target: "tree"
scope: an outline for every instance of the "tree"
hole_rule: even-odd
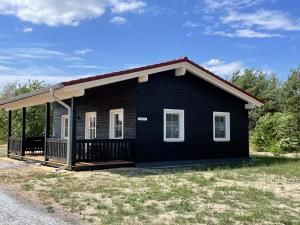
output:
[[[299,136],[297,130],[297,124],[295,115],[291,113],[268,113],[260,118],[254,130],[251,135],[251,141],[255,148],[259,151],[270,151],[276,154],[285,152],[289,152],[298,151],[299,145]]]
[[[280,103],[281,111],[285,112],[289,112],[295,114],[297,121],[299,131],[300,133],[300,128],[299,130],[300,124],[300,64],[297,69],[291,71],[287,81],[283,83],[281,94],[281,99]]]
[[[280,112],[281,108],[280,109],[279,103],[280,83],[276,77],[276,74],[271,74],[269,75],[261,71],[257,70],[252,70],[246,69],[243,73],[239,72],[234,73],[231,79],[232,83],[255,96],[259,98],[265,102],[265,105],[259,108],[258,107],[250,111],[249,118],[250,130],[253,130],[257,123],[258,119],[264,115],[269,112]]]
[[[16,94],[16,89],[18,88],[18,84],[15,80],[15,82],[8,83],[4,86],[0,92],[0,100],[9,99],[7,98],[14,97]]]
[[[7,121],[8,123],[7,113],[4,109],[0,109],[0,143],[2,143],[6,142],[7,134]],[[0,92],[0,100],[9,99],[7,98],[13,97],[15,96],[15,92],[18,87],[18,83],[16,82],[12,82],[5,85]]]
[[[26,129],[26,136],[41,136],[44,131],[44,115],[45,107],[42,105],[36,106],[27,108]],[[39,89],[45,87],[45,83],[36,80],[30,81],[23,85],[15,83],[9,83],[2,89],[0,98],[3,99],[28,93]],[[21,121],[22,119],[21,110],[17,110],[12,113],[13,118],[12,123],[12,132],[14,136],[20,136],[22,127]],[[7,112],[4,110],[0,110],[0,141],[5,143],[7,134]]]

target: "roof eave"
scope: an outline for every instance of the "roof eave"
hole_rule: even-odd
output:
[[[48,92],[52,89],[59,90],[58,93],[62,99],[75,96],[82,96],[85,89],[91,88],[116,82],[139,77],[140,76],[156,73],[173,69],[184,67],[192,73],[209,82],[252,104],[256,106],[261,106],[265,104],[262,101],[236,86],[211,72],[190,60],[186,57],[179,59],[143,67],[101,75],[79,79],[60,83],[50,86],[41,89],[24,95],[14,97],[6,100],[0,101],[0,108],[13,109],[22,106],[22,101],[27,102],[31,99],[36,99],[40,96],[44,96],[42,103],[47,100],[49,101],[49,96],[47,97]],[[26,104],[31,106],[34,102],[28,103]],[[40,101],[34,101],[37,103]]]

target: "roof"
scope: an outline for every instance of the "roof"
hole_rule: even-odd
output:
[[[156,64],[153,64],[136,68],[125,70],[109,73],[100,75],[92,76],[84,78],[63,82],[63,85],[67,86],[81,83],[103,79],[108,78],[119,76],[120,76],[131,73],[140,72],[151,69],[162,67],[164,66],[176,64],[189,61],[187,57],[183,57],[185,58],[181,58],[164,62]]]
[[[189,70],[193,73],[198,75],[202,78],[245,100],[251,102],[255,105],[260,106],[264,103],[259,99],[247,92],[227,81],[208,70],[190,60],[186,57],[181,58],[164,62],[121,71],[87,77],[86,78],[76,79],[64,82],[59,83],[30,93],[18,96],[5,100],[0,101],[0,108],[13,109],[23,106],[30,106],[34,105],[34,102],[28,103],[31,98],[37,97],[43,95],[45,100],[39,100],[35,98],[35,102],[41,102],[40,104],[45,103],[42,101],[51,101],[51,97],[47,95],[50,89],[60,90],[57,92],[62,95],[61,99],[66,99],[74,96],[78,96],[83,95],[81,91],[74,95],[74,90],[77,88],[82,88],[87,89],[92,87],[99,86],[140,76],[145,73],[146,74],[151,74],[156,73],[162,71],[184,67]],[[14,102],[19,102],[18,106],[13,106]],[[27,102],[25,105],[25,100]]]

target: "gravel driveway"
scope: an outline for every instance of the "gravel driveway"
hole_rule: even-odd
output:
[[[0,190],[0,224],[3,225],[63,225],[72,224],[74,223],[67,222],[59,218],[55,218],[49,214],[46,213],[32,206],[28,203],[19,200],[4,191]],[[20,167],[28,165],[28,164],[24,162],[16,163],[11,162],[0,159],[0,169],[15,167]]]
[[[59,219],[53,218],[49,215],[33,207],[18,200],[4,192],[0,191],[0,224],[3,225],[61,225],[70,224]]]

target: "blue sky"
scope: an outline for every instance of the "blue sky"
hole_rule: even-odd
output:
[[[29,79],[39,79],[51,83],[91,75],[98,74],[150,64],[185,56],[227,79],[233,71],[248,68],[260,69],[266,72],[276,72],[281,80],[285,80],[290,70],[300,64],[300,1],[290,0],[170,0],[163,1],[153,0],[39,0],[0,0],[0,85],[10,81],[17,80],[23,82]]]

